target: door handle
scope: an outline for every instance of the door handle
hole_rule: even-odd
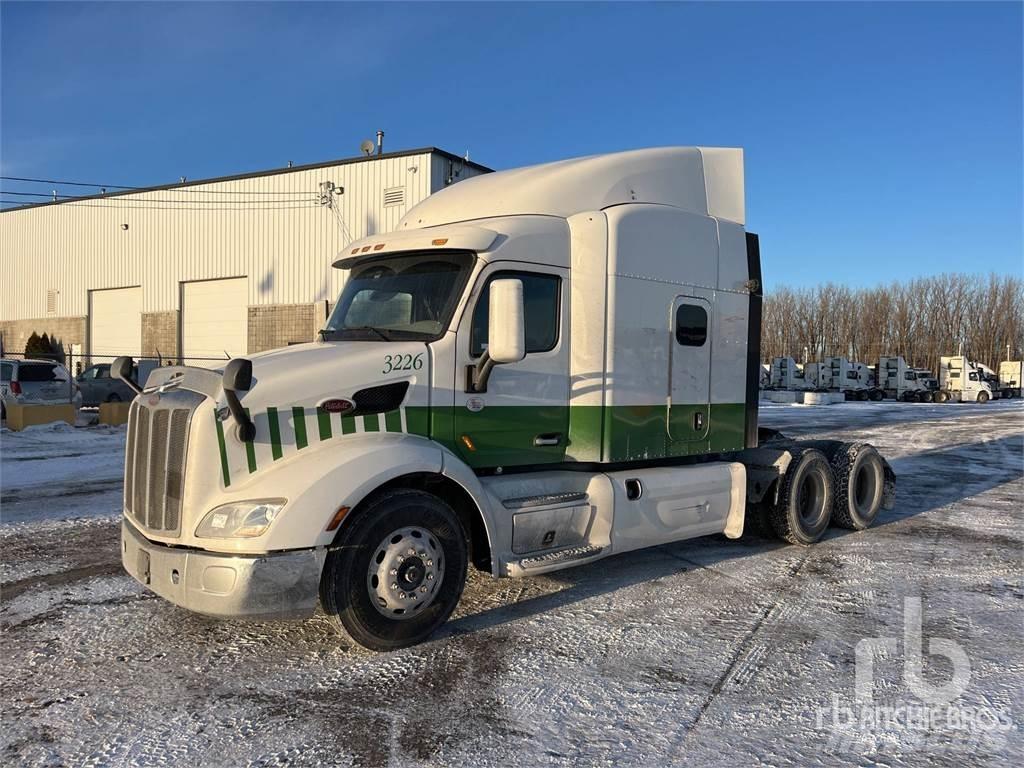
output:
[[[559,445],[562,439],[562,433],[547,433],[538,435],[534,439],[533,443],[535,447],[551,446]]]
[[[694,414],[693,424],[696,431],[702,430],[704,423],[704,418],[702,412],[699,411]]]

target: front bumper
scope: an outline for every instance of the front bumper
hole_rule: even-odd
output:
[[[172,547],[147,540],[126,520],[122,520],[122,564],[126,571],[154,593],[179,606],[198,613],[219,617],[259,619],[303,619],[312,615],[317,603],[323,558],[317,550],[298,550],[276,554],[254,555],[221,554]]]

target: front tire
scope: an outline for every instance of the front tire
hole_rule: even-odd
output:
[[[885,473],[882,459],[874,447],[865,443],[855,443],[835,452],[831,464],[835,480],[835,493],[831,519],[838,526],[854,530],[864,530],[873,523],[881,507],[884,493]]]
[[[793,449],[791,462],[782,480],[777,503],[772,507],[769,517],[772,527],[780,538],[792,544],[810,545],[823,535],[829,524],[833,508],[834,484],[831,468],[824,454],[819,449]]]
[[[465,583],[468,559],[465,531],[457,515],[447,503],[432,494],[412,489],[400,489],[385,492],[357,511],[353,520],[342,531],[328,555],[321,581],[321,603],[330,620],[357,643],[372,650],[384,651],[407,647],[423,641],[445,622],[459,601]]]
[[[989,397],[988,393],[984,392],[979,392],[977,396],[977,402],[980,404],[984,404],[989,401]]]

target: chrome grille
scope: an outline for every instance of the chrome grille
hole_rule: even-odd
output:
[[[176,534],[180,532],[181,510],[189,426],[194,409],[205,399],[203,395],[185,390],[162,394],[156,404],[149,404],[150,395],[144,394],[133,402],[130,410],[127,440],[124,500],[127,512],[141,526],[149,530]]]

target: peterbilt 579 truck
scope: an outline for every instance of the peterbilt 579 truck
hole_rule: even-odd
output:
[[[333,265],[349,274],[319,341],[232,360],[220,371],[167,366],[151,373],[143,389],[131,379],[130,358],[120,358],[113,367],[139,391],[131,406],[126,450],[122,558],[126,570],[160,596],[189,610],[222,617],[275,618],[310,616],[319,605],[339,628],[372,650],[397,648],[423,641],[445,621],[459,600],[470,564],[499,578],[541,574],[645,547],[711,534],[737,538],[751,518],[792,544],[812,544],[833,524],[863,530],[893,498],[895,479],[886,461],[868,443],[796,442],[757,427],[761,300],[759,239],[745,231],[742,150],[692,147],[651,149],[564,161],[470,178],[427,199],[407,214],[396,231],[353,242]]]

